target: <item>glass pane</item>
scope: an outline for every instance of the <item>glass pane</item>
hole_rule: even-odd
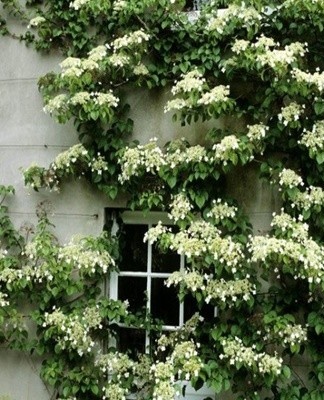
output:
[[[139,329],[119,328],[117,342],[117,347],[119,351],[124,352],[128,352],[131,356],[136,358],[139,353],[145,353],[145,331]]]
[[[156,245],[152,245],[152,272],[156,272],[171,273],[180,269],[180,255],[174,252],[170,251],[163,253]]]
[[[152,279],[151,298],[151,312],[154,318],[162,319],[165,325],[172,325],[179,326],[179,302],[176,291],[174,287],[167,288],[164,283],[166,279],[156,278]]]
[[[193,314],[197,312],[207,320],[211,321],[214,316],[214,306],[213,306],[209,304],[205,304],[199,309],[196,299],[190,294],[187,294],[184,300],[184,320],[185,322],[193,316]]]
[[[137,278],[133,277],[118,277],[118,299],[123,301],[128,300],[129,302],[129,311],[133,312],[142,311],[146,309],[146,297],[147,299],[146,293],[147,285],[146,278],[141,277]]]
[[[147,225],[123,225],[123,234],[121,238],[121,248],[122,260],[120,266],[120,271],[140,271],[145,272],[147,269],[147,243],[143,242],[144,235],[148,229]]]

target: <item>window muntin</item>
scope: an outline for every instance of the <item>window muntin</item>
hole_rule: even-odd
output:
[[[113,233],[121,233],[121,245],[122,259],[119,267],[120,271],[111,274],[109,286],[109,292],[110,298],[129,302],[129,311],[135,313],[140,311],[149,313],[152,317],[163,321],[163,330],[175,330],[184,323],[184,304],[179,302],[175,288],[165,286],[165,282],[171,273],[184,267],[184,257],[172,252],[162,253],[156,245],[143,242],[145,232],[160,221],[171,224],[165,213],[153,212],[149,216],[145,216],[140,212],[123,211],[114,213],[113,222]],[[148,353],[151,342],[150,333],[147,331],[125,327],[120,324],[118,332],[118,340],[116,344],[120,350],[131,347],[140,352],[144,350]]]
[[[123,256],[118,273],[113,271],[110,278],[109,289],[110,298],[129,302],[129,310],[133,313],[147,311],[152,317],[163,321],[162,329],[166,331],[176,330],[198,310],[196,301],[189,293],[183,302],[179,301],[176,287],[166,287],[165,281],[172,273],[185,267],[185,257],[170,251],[163,254],[155,244],[144,243],[143,239],[146,232],[160,221],[167,225],[171,225],[166,213],[158,212],[152,212],[144,216],[142,212],[116,211],[109,216],[113,221],[113,233],[122,233],[121,250]],[[120,351],[131,348],[134,354],[142,352],[148,352],[154,339],[149,331],[126,327],[119,324],[117,346]],[[208,319],[214,317],[215,311],[212,306],[206,305],[198,312]]]

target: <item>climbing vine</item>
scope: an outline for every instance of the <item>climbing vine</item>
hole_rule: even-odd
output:
[[[133,315],[124,303],[106,298],[102,285],[110,272],[117,271],[122,257],[117,236],[106,233],[97,238],[76,238],[63,247],[55,239],[49,219],[48,205],[42,203],[37,210],[39,221],[37,227],[25,226],[17,233],[7,217],[6,197],[14,193],[13,187],[1,187],[0,230],[2,241],[0,260],[0,340],[11,348],[43,355],[42,379],[53,388],[53,399],[124,399],[131,394],[143,399],[170,400],[182,391],[183,381],[189,381],[197,390],[204,384],[218,393],[230,391],[235,399],[322,400],[324,390],[324,361],[323,357],[324,225],[324,107],[323,36],[324,0],[246,1],[214,0],[204,1],[199,13],[190,12],[191,2],[180,0],[32,0],[23,5],[13,0],[2,0],[3,16],[0,21],[0,33],[17,38],[41,52],[59,51],[62,56],[59,73],[51,72],[39,79],[39,89],[44,101],[44,111],[59,123],[74,122],[80,142],[59,155],[47,166],[32,165],[23,172],[25,183],[34,189],[58,190],[67,177],[87,179],[113,200],[126,195],[129,209],[146,211],[163,210],[176,230],[160,222],[146,233],[145,240],[165,251],[171,250],[185,256],[185,268],[172,274],[166,285],[176,287],[181,301],[190,293],[201,310],[207,303],[218,310],[215,316],[204,320],[198,312],[178,331],[171,333],[161,332],[161,323],[145,313]],[[273,215],[270,232],[265,236],[254,233],[239,199],[231,198],[225,188],[230,178],[251,168],[258,171],[260,178],[270,183],[281,200],[282,210]],[[162,112],[180,126],[193,126],[202,121],[199,137],[175,139],[163,144],[154,131],[149,142],[134,142],[129,95],[134,92],[167,96]],[[117,323],[151,329],[159,336],[150,353],[134,355],[107,346],[107,337],[118,336]],[[37,327],[36,337],[30,337],[20,303],[28,296],[33,311],[27,316]],[[6,14],[25,24],[25,32],[18,35],[6,20]],[[298,364],[302,363],[304,372],[300,373]]]

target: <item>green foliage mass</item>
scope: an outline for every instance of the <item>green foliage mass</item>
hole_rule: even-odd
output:
[[[150,316],[128,314],[123,303],[105,298],[100,288],[110,271],[117,269],[120,259],[118,240],[106,234],[98,238],[84,238],[63,248],[55,241],[44,206],[40,209],[38,226],[19,235],[10,223],[4,203],[0,207],[0,232],[3,246],[0,261],[0,340],[12,348],[44,355],[42,379],[55,388],[54,397],[63,399],[121,399],[133,392],[138,398],[162,400],[175,398],[174,379],[187,380],[197,389],[205,384],[218,393],[230,390],[234,399],[323,400],[324,370],[323,347],[324,321],[323,296],[324,284],[323,209],[324,199],[324,143],[323,0],[247,1],[207,1],[194,19],[188,11],[189,2],[165,0],[46,0],[28,1],[24,7],[19,2],[2,0],[4,18],[0,22],[0,33],[18,37],[5,18],[7,14],[26,24],[26,32],[18,38],[42,52],[58,51],[65,57],[59,73],[51,72],[39,79],[39,88],[44,100],[44,110],[61,124],[73,119],[81,142],[61,154],[47,167],[34,165],[24,172],[25,182],[36,190],[44,187],[56,190],[67,177],[81,177],[99,188],[112,200],[126,194],[129,208],[146,211],[159,210],[169,212],[178,231],[174,232],[159,224],[147,233],[148,241],[158,244],[163,251],[174,250],[186,257],[186,269],[171,275],[167,284],[177,286],[180,300],[191,294],[201,310],[207,302],[218,310],[217,315],[204,321],[195,315],[178,333],[162,334],[150,354],[133,358],[105,345],[107,336],[117,337],[117,323],[146,327],[156,334],[162,321],[152,320]],[[148,143],[132,142],[133,124],[127,97],[132,92],[154,95],[167,94],[166,116],[173,114],[174,124],[191,125],[203,120],[198,145],[185,139],[171,141],[161,146],[155,137]],[[241,204],[226,193],[226,182],[238,172],[243,173],[255,169],[264,180],[276,185],[283,209],[273,219],[271,232],[266,236],[254,235]],[[30,337],[22,321],[21,304],[28,295],[33,311],[30,316],[37,329],[36,337]],[[1,194],[4,200],[14,189],[2,187]],[[298,372],[301,363],[305,372]]]

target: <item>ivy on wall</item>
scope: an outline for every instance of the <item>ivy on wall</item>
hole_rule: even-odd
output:
[[[176,233],[160,223],[146,233],[146,240],[186,256],[186,269],[171,275],[166,284],[178,288],[180,298],[191,292],[200,308],[207,303],[219,308],[218,316],[205,322],[196,314],[177,334],[161,334],[154,352],[134,359],[114,349],[97,350],[107,333],[114,335],[116,322],[158,328],[157,322],[128,313],[125,304],[100,297],[100,284],[110,271],[117,269],[120,258],[117,239],[106,234],[98,238],[84,238],[61,247],[51,233],[46,204],[39,207],[39,225],[17,234],[6,215],[6,206],[1,206],[2,251],[0,261],[0,339],[10,347],[44,355],[42,378],[55,389],[53,399],[123,399],[131,392],[144,399],[169,400],[180,390],[175,380],[189,380],[196,389],[205,383],[218,393],[231,390],[234,399],[292,399],[315,400],[323,398],[324,369],[323,348],[324,318],[323,301],[324,279],[323,215],[324,115],[323,29],[324,5],[323,0],[249,1],[211,1],[206,3],[195,20],[190,20],[186,3],[175,0],[63,0],[39,1],[21,6],[14,1],[0,1],[5,12],[26,23],[26,32],[19,38],[40,51],[59,51],[65,56],[59,73],[50,73],[40,78],[39,88],[44,100],[44,110],[61,124],[73,119],[81,142],[57,156],[49,166],[31,165],[24,173],[25,182],[36,190],[44,187],[56,191],[67,177],[84,177],[112,199],[126,192],[131,209],[166,210],[179,229]],[[211,128],[202,129],[199,146],[184,139],[173,140],[161,147],[154,135],[148,143],[131,142],[133,122],[129,117],[127,93],[138,90],[170,92],[164,111],[173,115],[175,124],[188,125],[207,120]],[[273,219],[271,232],[265,236],[255,235],[239,204],[224,192],[224,183],[231,172],[250,168],[258,169],[260,176],[278,187],[283,208]],[[28,294],[34,308],[31,316],[38,329],[36,338],[29,338],[20,310],[21,301]],[[2,33],[17,37],[3,17],[0,27]],[[2,198],[13,193],[13,189],[1,187]],[[307,372],[302,376],[295,365],[301,362]]]

